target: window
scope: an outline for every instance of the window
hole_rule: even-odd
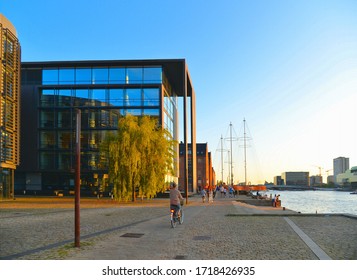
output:
[[[126,89],[125,94],[125,106],[141,106],[142,96],[141,89]]]
[[[141,68],[127,68],[127,72],[126,83],[129,84],[141,84],[143,79],[143,69]]]
[[[143,68],[144,83],[147,84],[151,84],[162,83],[162,71],[161,67],[147,67]]]
[[[91,76],[91,69],[87,68],[78,68],[80,69],[76,69],[76,84],[91,84],[92,81]]]
[[[75,97],[76,95],[75,101],[75,105],[78,106],[85,106],[87,104],[89,96],[89,92],[88,89],[77,89],[75,92]]]
[[[106,101],[106,90],[104,89],[93,89],[92,92],[92,100],[95,101],[95,105],[98,106],[104,106]]]
[[[41,111],[40,116],[40,127],[43,128],[53,128],[54,126],[54,112],[52,111]]]
[[[110,68],[109,71],[109,84],[125,84],[126,80],[126,73],[125,68]]]
[[[140,109],[128,109],[124,110],[124,115],[130,115],[128,114],[135,116],[141,116],[142,114],[142,110]]]
[[[43,148],[49,149],[54,148],[56,143],[55,140],[55,133],[52,131],[44,131],[40,132],[40,147]]]
[[[43,169],[52,169],[54,168],[55,156],[53,152],[41,152],[40,155],[40,168]]]
[[[58,92],[58,105],[61,106],[71,106],[71,93],[72,93],[70,89],[60,89]]]
[[[59,72],[59,84],[62,85],[70,84],[74,84],[74,79],[75,75],[74,69],[60,69]]]
[[[160,93],[158,88],[145,88],[144,90],[143,88],[144,106],[159,106],[159,101],[160,99],[159,95]]]
[[[93,68],[92,73],[92,84],[108,84],[108,68]]]
[[[159,109],[144,109],[144,115],[151,116],[159,116],[160,114],[160,113]]]
[[[123,97],[124,91],[123,89],[110,89],[109,92],[109,104],[112,106],[122,106],[124,105],[124,101]]]
[[[42,84],[45,85],[52,85],[50,84],[57,85],[58,83],[58,70],[56,69],[44,69],[42,72]]]

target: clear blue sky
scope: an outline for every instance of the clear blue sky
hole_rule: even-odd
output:
[[[247,152],[248,180],[255,184],[271,180],[285,171],[310,171],[310,175],[318,175],[320,166],[323,175],[333,167],[333,158],[344,156],[350,158],[350,166],[357,166],[357,0],[301,0],[297,1],[247,0],[221,0],[217,1],[199,0],[154,0],[148,1],[126,0],[65,0],[59,1],[37,0],[0,0],[0,12],[12,22],[18,33],[22,48],[22,61],[72,60],[186,58],[197,98],[197,142],[207,142],[213,157],[217,178],[221,178],[220,138],[228,139],[229,135],[229,123],[233,124],[233,137],[241,140],[243,119],[247,120],[250,140]],[[233,141],[234,182],[243,181],[243,150],[241,141]],[[228,172],[227,151],[224,155],[224,169]],[[224,140],[224,148],[229,149],[229,142]]]

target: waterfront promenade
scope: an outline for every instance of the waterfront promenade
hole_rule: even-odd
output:
[[[34,260],[39,259],[96,260],[116,260],[120,259],[131,260],[171,260],[175,259],[196,260],[234,259],[239,260],[316,260],[321,259],[344,260],[357,260],[357,216],[324,214],[312,215],[299,214],[287,209],[255,206],[239,202],[247,196],[238,196],[238,198],[222,198],[218,196],[213,203],[202,203],[200,196],[189,197],[189,204],[184,206],[185,218],[184,223],[172,230],[169,221],[168,199],[156,199],[133,203],[116,203],[107,198],[98,200],[94,198],[81,198],[81,248],[74,248],[74,199],[66,197],[40,198],[18,198],[14,201],[0,202],[0,259]]]

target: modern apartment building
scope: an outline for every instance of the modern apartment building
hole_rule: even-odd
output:
[[[20,115],[20,73],[21,49],[15,28],[10,21],[0,14],[0,53],[1,57],[0,70],[0,143],[0,200],[11,198],[14,192],[14,171],[19,164],[20,160]]]
[[[307,186],[309,185],[309,172],[285,172],[281,174],[281,179],[284,185],[288,185]]]
[[[333,159],[333,165],[334,179],[337,184],[337,175],[341,174],[348,170],[349,168],[349,158],[343,157],[340,157]]]
[[[51,193],[59,191],[72,192],[74,185],[75,155],[75,110],[81,109],[81,187],[82,193],[108,190],[108,172],[105,159],[99,152],[100,145],[108,132],[117,130],[119,118],[128,114],[139,116],[148,115],[156,119],[160,125],[169,131],[172,139],[179,140],[178,130],[179,116],[185,128],[184,135],[187,144],[189,132],[191,136],[191,142],[195,143],[195,95],[185,59],[163,60],[64,61],[54,62],[27,62],[21,64],[21,101],[27,105],[22,107],[22,134],[27,144],[22,146],[23,159],[16,173],[16,191]],[[168,176],[167,181],[178,183],[178,145],[174,162],[175,173]],[[180,117],[178,107],[183,100],[184,114]],[[187,129],[188,115],[190,115],[190,131]],[[189,103],[191,108],[187,109]]]

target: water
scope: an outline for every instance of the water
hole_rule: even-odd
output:
[[[275,194],[280,194],[281,206],[294,211],[304,213],[344,213],[357,215],[357,194],[352,195],[348,192],[336,191],[331,190],[331,191],[326,190],[320,191],[279,191],[271,190],[267,192],[268,195],[272,194],[273,198]]]

